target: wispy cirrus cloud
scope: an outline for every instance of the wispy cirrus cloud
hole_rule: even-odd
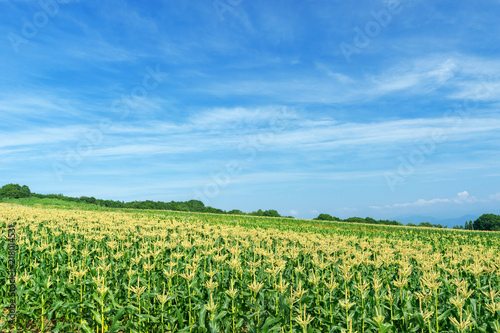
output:
[[[271,73],[266,81],[260,79],[252,80],[247,77],[243,80],[237,80],[230,78],[228,82],[223,82],[207,87],[195,87],[200,93],[211,94],[218,96],[240,96],[244,95],[265,96],[275,101],[281,102],[286,101],[298,103],[353,103],[374,101],[380,98],[403,93],[409,96],[418,96],[434,94],[439,90],[444,90],[450,100],[469,98],[473,96],[479,85],[486,85],[491,92],[487,94],[489,99],[495,99],[497,87],[497,81],[488,82],[499,75],[497,70],[487,71],[481,63],[486,60],[493,68],[500,68],[500,62],[485,58],[477,57],[463,57],[459,54],[440,54],[432,56],[418,57],[413,59],[393,65],[382,72],[373,74],[366,74],[361,76],[348,73],[337,72],[323,63],[315,63],[315,69],[321,74],[312,79],[310,75],[303,73],[295,74],[293,78],[286,78],[287,73]],[[288,67],[284,72],[290,72]]]
[[[469,195],[468,191],[458,192],[455,197],[451,198],[443,198],[423,199],[419,199],[415,201],[411,202],[403,203],[397,203],[381,206],[370,206],[369,208],[375,209],[390,208],[420,207],[431,206],[441,204],[470,204],[475,203],[479,201],[485,201],[485,199],[478,199],[474,196]],[[492,198],[492,196],[489,197]]]
[[[489,196],[489,197],[491,200],[500,201],[500,192],[495,194]]]
[[[195,114],[180,121],[160,121],[146,125],[141,121],[115,121],[110,129],[105,133],[107,138],[107,147],[95,152],[101,156],[108,152],[115,156],[119,151],[127,152],[129,156],[142,151],[154,152],[156,145],[158,153],[164,153],[166,146],[177,147],[172,151],[199,151],[215,149],[234,149],[240,143],[250,140],[257,135],[269,132],[274,121],[280,121],[283,128],[277,133],[273,133],[272,138],[267,145],[270,150],[281,150],[289,147],[310,152],[343,150],[358,148],[369,149],[376,147],[390,151],[395,149],[394,145],[380,146],[385,144],[397,142],[399,145],[414,144],[431,136],[432,130],[441,129],[448,143],[456,143],[465,142],[469,145],[482,144],[484,138],[500,130],[500,118],[491,116],[468,118],[467,121],[453,118],[421,118],[373,122],[367,123],[341,122],[331,118],[319,117],[315,119],[291,108],[277,107],[255,108],[219,108]],[[49,126],[41,127],[37,133],[22,129],[5,134],[2,143],[3,147],[26,145],[34,143],[65,142],[70,143],[92,128],[94,124],[56,127]],[[456,121],[460,121],[460,127],[456,128]],[[123,139],[132,135],[129,139]]]

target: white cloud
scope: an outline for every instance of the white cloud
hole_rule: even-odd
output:
[[[442,84],[444,83],[454,76],[458,66],[457,65],[454,59],[449,58],[443,62],[438,65],[437,68],[428,72],[428,77],[433,78],[439,83]]]
[[[466,191],[464,191],[457,194],[457,199],[456,197],[453,201],[456,203],[460,203],[460,204],[465,202],[468,203],[476,202],[478,200],[474,197],[469,197],[469,193]]]
[[[403,203],[398,203],[382,206],[368,206],[372,209],[393,208],[419,207],[432,206],[430,205],[456,203],[454,204],[472,203],[480,201],[484,201],[485,200],[480,200],[473,196],[470,196],[467,191],[457,193],[456,197],[450,198],[435,198],[427,200],[425,199],[419,199],[415,201],[411,202]],[[500,194],[499,197],[500,200]],[[489,197],[492,198],[492,196]]]
[[[427,206],[439,203],[448,203],[452,201],[449,199],[434,198],[434,199],[427,200],[423,199],[419,199],[416,201],[408,203],[396,204],[390,205],[393,207],[400,207],[419,206]]]
[[[326,75],[333,78],[339,82],[344,83],[351,83],[355,82],[354,80],[346,75],[336,72],[334,72],[328,68],[325,64],[319,63],[317,63],[316,66],[317,69],[324,72]]]
[[[490,195],[489,197],[491,200],[500,201],[500,192],[493,195]]]
[[[35,121],[58,118],[66,116],[77,117],[82,116],[82,108],[83,103],[50,91],[42,90],[27,92],[4,92],[0,94],[0,120],[4,123],[9,122],[12,124],[16,124],[20,121],[36,120]]]
[[[73,126],[67,126],[59,128],[52,127],[46,128],[39,128],[36,132],[28,130],[24,130],[20,131],[2,134],[0,136],[0,148],[18,146],[29,146],[30,150],[35,150],[39,149],[33,145],[59,143],[71,141],[80,138],[80,133],[84,133],[88,129],[86,126],[78,125]]]
[[[209,86],[204,85],[192,87],[197,91],[217,96],[265,96],[289,103],[293,102],[308,103],[349,103],[366,102],[389,96],[402,93],[415,96],[426,95],[439,89],[446,89],[447,93],[440,93],[444,98],[455,99],[474,98],[488,100],[498,100],[500,88],[500,69],[500,61],[481,57],[471,57],[460,54],[451,53],[449,54],[438,54],[406,60],[385,68],[376,73],[371,73],[357,76],[334,69],[330,69],[328,65],[321,63],[315,63],[316,70],[323,75],[298,74],[292,77],[285,73],[271,74],[266,80],[250,78],[221,80]]]
[[[340,122],[332,118],[315,117],[299,112],[292,108],[279,106],[270,106],[257,108],[217,108],[204,110],[200,115],[193,114],[182,121],[161,121],[147,124],[142,121],[114,122],[112,128],[103,133],[103,143],[93,146],[91,156],[101,158],[120,158],[182,154],[202,154],[215,151],[230,154],[231,158],[245,159],[249,156],[239,150],[241,145],[257,147],[257,153],[262,155],[266,152],[276,152],[291,157],[291,151],[312,160],[321,160],[335,156],[351,155],[355,151],[357,156],[367,159],[371,157],[393,156],[403,148],[407,149],[414,148],[416,142],[431,140],[432,130],[441,129],[446,135],[446,145],[466,142],[469,147],[484,143],[484,138],[491,138],[492,134],[500,131],[500,119],[493,115],[486,117],[469,118],[456,129],[441,118],[420,118],[400,120],[390,120],[366,123]],[[41,158],[64,156],[68,150],[75,149],[78,143],[85,140],[87,131],[97,130],[99,121],[92,125],[70,126],[38,125],[35,130],[28,125],[21,128],[12,128],[0,135],[0,146],[4,149],[23,149],[15,158],[20,161],[30,159],[35,155]],[[338,169],[321,172],[324,179],[350,179],[372,177],[384,177],[384,171],[380,169],[347,171]],[[272,121],[283,116],[284,127],[277,131],[272,131]],[[41,155],[37,145],[45,145],[49,152]],[[455,198],[458,202],[469,202],[472,198],[466,198],[462,196]],[[485,168],[485,164],[478,160],[471,167]],[[440,170],[446,169],[446,164],[440,166]],[[454,158],[445,163],[455,163]],[[426,205],[424,201],[417,205]]]
[[[359,210],[357,208],[343,207],[344,208],[337,209],[337,211],[346,213],[349,212],[355,212]]]
[[[221,127],[227,130],[228,125],[236,126],[234,125],[245,125],[245,127],[259,125],[265,125],[267,128],[274,121],[290,120],[296,118],[295,112],[289,108],[278,106],[268,106],[270,107],[246,108],[241,107],[231,108],[217,108],[198,113],[190,117],[188,121],[190,125],[196,128],[197,130],[207,128],[212,129]]]
[[[484,101],[499,101],[500,85],[500,81],[491,81],[484,79],[479,78],[466,82],[460,83],[456,92],[450,95],[449,98],[456,99],[468,99]]]
[[[381,74],[372,77],[369,88],[371,93],[375,96],[388,94],[394,92],[405,90],[412,94],[419,94],[433,91],[445,85],[449,85],[460,72],[460,68],[459,61],[452,56],[442,56],[438,55],[424,58],[418,58],[411,62],[389,68]]]

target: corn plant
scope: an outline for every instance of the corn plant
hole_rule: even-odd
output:
[[[449,230],[415,229],[394,226],[354,225],[344,223],[172,212],[133,212],[75,211],[2,205],[0,213],[0,331],[81,332],[410,332],[500,332],[499,316],[500,306],[500,237],[495,233]],[[9,284],[7,280],[8,243],[7,228],[14,220],[17,224],[16,279],[16,318],[13,324],[5,320],[9,304]]]

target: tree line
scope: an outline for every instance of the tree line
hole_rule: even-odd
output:
[[[84,196],[78,197],[71,197],[60,194],[42,194],[32,193],[27,185],[7,184],[0,189],[0,198],[11,198],[15,199],[32,197],[41,199],[45,198],[52,199],[56,199],[68,202],[93,204],[98,206],[112,208],[139,209],[181,211],[239,215],[263,216],[268,217],[277,217],[294,218],[291,216],[283,216],[279,214],[277,210],[258,210],[253,212],[247,213],[237,209],[227,211],[209,206],[205,206],[203,202],[198,200],[180,201],[173,201],[167,202],[146,200],[142,201],[135,201],[127,202],[115,200],[107,200]]]
[[[313,219],[313,220],[334,221],[346,222],[359,223],[377,224],[386,225],[403,225],[402,223],[397,221],[391,220],[376,220],[372,218],[368,217],[364,218],[358,217],[352,217],[345,219],[341,219],[337,217],[329,215],[330,214],[319,214],[319,216],[318,217]]]
[[[464,226],[454,226],[453,229],[472,230],[495,231],[500,231],[500,215],[490,214],[484,214],[474,221],[466,221]],[[368,217],[364,218],[358,217],[351,217],[346,219],[342,219],[328,214],[321,214],[316,218],[312,220],[338,221],[347,222],[392,225],[403,225],[402,223],[392,220],[378,220]],[[408,223],[405,226],[418,227],[441,228],[445,228],[447,227],[440,224],[433,224],[429,222],[422,222],[418,224]]]

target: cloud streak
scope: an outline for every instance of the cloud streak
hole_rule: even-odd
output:
[[[443,198],[423,199],[419,199],[415,201],[411,202],[401,203],[397,203],[381,206],[370,206],[371,209],[395,208],[416,207],[424,207],[442,204],[460,204],[458,205],[467,204],[472,204],[478,202],[484,202],[488,200],[484,199],[478,199],[474,196],[470,196],[467,191],[459,192],[454,198]],[[497,198],[491,194],[490,201]]]

